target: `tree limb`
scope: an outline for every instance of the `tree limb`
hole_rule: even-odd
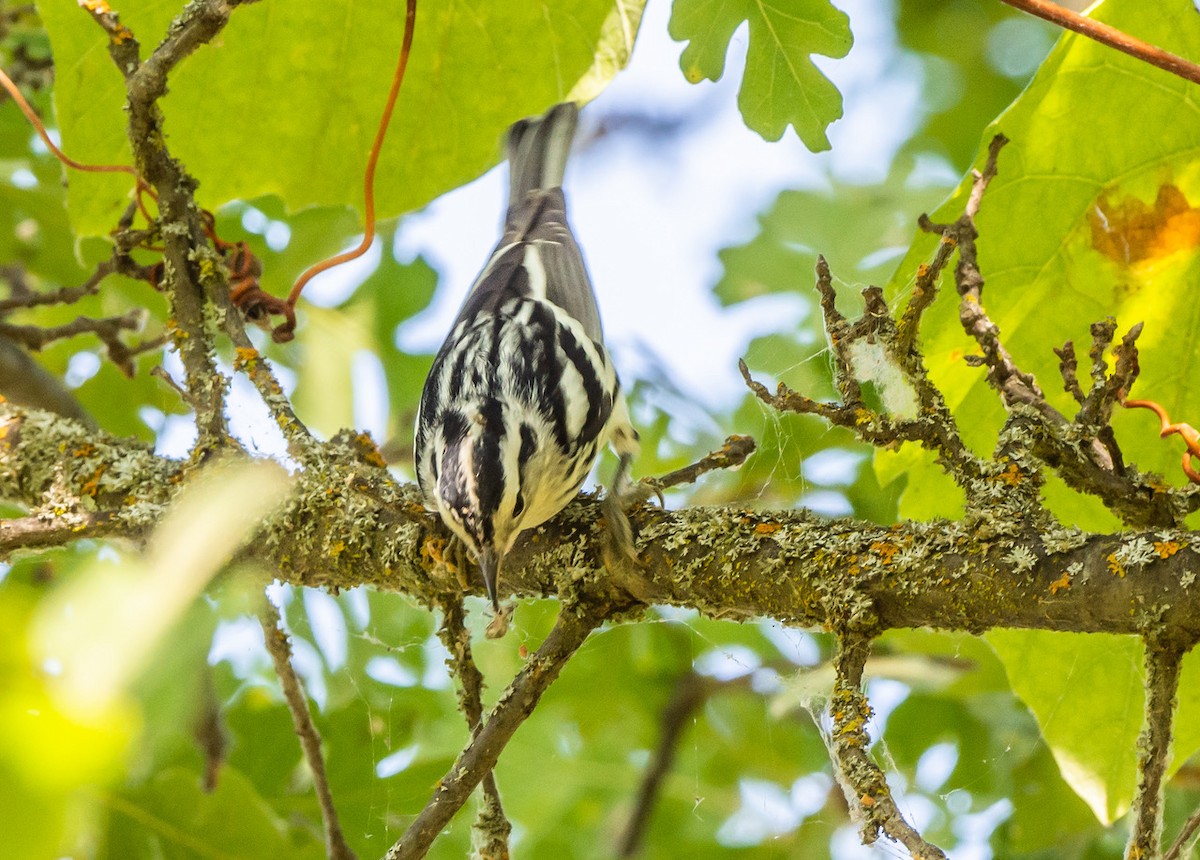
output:
[[[264,599],[259,616],[267,650],[271,656],[302,749],[311,774],[322,817],[325,838],[326,856],[331,860],[356,860],[356,856],[346,843],[339,821],[327,778],[320,734],[313,721],[302,684],[293,667],[291,649],[278,608],[268,599]]]
[[[829,709],[833,720],[831,752],[838,781],[841,785],[853,817],[861,823],[863,844],[873,844],[881,832],[906,848],[915,860],[947,860],[942,849],[927,842],[901,815],[882,771],[868,753],[870,740],[865,728],[873,713],[862,689],[864,668],[870,652],[870,636],[863,633],[844,631],[839,633],[837,651],[834,658],[835,682]]]
[[[554,627],[538,650],[508,686],[482,726],[437,786],[433,796],[405,833],[386,853],[384,860],[415,860],[424,856],[436,837],[466,801],[485,774],[492,770],[505,746],[522,723],[531,715],[541,696],[593,630],[601,623],[607,612],[564,603]]]
[[[1132,828],[1125,855],[1126,860],[1144,860],[1160,855],[1163,820],[1163,788],[1171,754],[1173,727],[1182,660],[1187,647],[1168,638],[1151,634],[1145,638],[1145,659],[1147,674],[1145,685],[1145,722],[1138,741],[1138,785],[1132,808]]]
[[[215,365],[213,337],[205,318],[205,290],[201,262],[205,257],[214,270],[220,258],[207,239],[193,195],[197,182],[169,153],[158,100],[166,91],[167,76],[177,64],[223,29],[235,5],[224,0],[193,0],[170,25],[166,38],[143,63],[138,60],[138,42],[130,30],[102,3],[90,12],[110,38],[110,54],[126,79],[129,124],[128,134],[140,178],[155,190],[163,229],[163,273],[171,314],[181,334],[175,340],[184,369],[191,402],[195,405],[200,448],[226,444],[224,409],[227,381]]]
[[[470,642],[470,635],[465,623],[465,610],[461,601],[452,599],[443,604],[443,622],[437,633],[451,656],[446,662],[460,684],[458,693],[459,707],[466,719],[473,739],[483,726],[483,710],[482,701],[483,677],[473,659]],[[474,827],[476,838],[476,850],[481,860],[506,860],[509,856],[508,838],[513,827],[505,814],[494,771],[490,770],[483,777],[481,786],[483,798]]]

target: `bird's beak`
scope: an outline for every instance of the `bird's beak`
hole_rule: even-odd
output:
[[[487,593],[496,613],[500,612],[496,588],[499,574],[501,555],[491,546],[484,546],[479,553],[479,564]]]

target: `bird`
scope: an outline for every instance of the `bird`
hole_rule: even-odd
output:
[[[425,503],[462,542],[478,566],[497,621],[502,619],[497,587],[503,561],[520,534],[549,520],[575,497],[602,449],[610,443],[619,460],[608,498],[618,498],[630,485],[629,468],[640,447],[619,378],[604,344],[599,311],[581,250],[567,221],[562,182],[577,123],[578,107],[569,101],[514,124],[508,133],[509,198],[502,236],[471,287],[425,381],[417,417],[414,452],[417,481]]]

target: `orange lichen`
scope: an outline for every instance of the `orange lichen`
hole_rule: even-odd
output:
[[[240,369],[252,367],[259,357],[258,351],[252,347],[239,347],[235,349],[234,362],[235,369]]]
[[[1015,463],[1010,463],[1006,470],[994,478],[1012,487],[1016,487],[1020,485],[1024,477]]]
[[[1069,571],[1064,571],[1061,577],[1057,580],[1049,585],[1049,589],[1052,595],[1056,595],[1061,591],[1068,590],[1072,584],[1072,577]]]
[[[1182,544],[1175,541],[1155,541],[1154,548],[1160,558],[1167,559],[1182,549]]]
[[[353,440],[357,454],[362,461],[378,468],[386,468],[387,463],[375,442],[369,433],[361,432],[353,435]]]
[[[99,491],[99,483],[107,469],[107,465],[101,465],[95,471],[92,477],[81,486],[81,493],[90,497],[95,497]]]
[[[781,525],[777,523],[758,523],[754,528],[755,533],[761,535],[770,535],[775,533],[780,530]]]
[[[1106,556],[1107,567],[1112,574],[1121,578],[1125,578],[1125,570],[1123,566],[1113,553]]]
[[[900,548],[896,544],[880,541],[876,541],[870,545],[871,552],[880,555],[882,565],[889,565]]]

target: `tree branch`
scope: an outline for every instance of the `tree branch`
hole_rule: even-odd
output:
[[[64,514],[60,516],[33,515],[17,519],[0,520],[0,558],[8,559],[17,551],[64,545],[74,540],[119,534],[124,537],[140,537],[140,534],[134,534],[118,514],[109,510],[91,513]]]
[[[1008,5],[1061,27],[1067,29],[1194,83],[1200,83],[1200,65],[1131,36],[1109,25],[1082,15],[1048,0],[1000,0]]]
[[[313,722],[304,690],[292,664],[292,654],[287,635],[282,628],[282,619],[276,606],[265,598],[258,617],[264,633],[266,647],[272,658],[296,732],[312,777],[322,816],[327,857],[331,860],[356,860],[356,856],[347,844],[340,825],[327,778],[319,731]]]
[[[460,684],[458,693],[459,707],[466,719],[473,739],[478,735],[483,723],[482,689],[483,677],[473,659],[470,642],[470,635],[465,623],[465,610],[460,599],[451,599],[442,606],[444,619],[437,633],[450,654],[447,663]],[[476,837],[476,853],[485,860],[506,860],[509,856],[508,838],[513,827],[505,814],[494,771],[490,770],[482,778],[483,801],[474,826]]]
[[[554,626],[541,646],[506,689],[484,724],[437,786],[433,796],[402,837],[386,853],[384,860],[415,860],[424,856],[436,837],[466,801],[483,776],[492,770],[505,746],[522,723],[531,715],[541,696],[593,630],[601,623],[606,613],[593,608],[585,609],[565,603]],[[575,614],[582,610],[587,614]]]
[[[16,404],[48,410],[91,427],[96,426],[94,421],[71,392],[58,377],[50,373],[25,350],[8,339],[0,337],[0,395]]]
[[[724,682],[689,670],[677,680],[674,691],[661,716],[661,731],[658,745],[642,779],[632,813],[617,844],[617,857],[632,858],[640,853],[645,833],[663,782],[672,767],[679,742],[688,722],[716,691],[733,685],[746,686],[746,677]]]
[[[235,5],[224,0],[193,0],[172,23],[165,39],[144,62],[138,62],[138,43],[131,31],[106,6],[92,10],[92,15],[110,37],[110,54],[126,79],[129,137],[139,176],[156,192],[163,234],[163,272],[171,313],[180,333],[175,344],[183,364],[191,402],[195,405],[200,448],[226,443],[224,404],[227,381],[216,367],[212,334],[205,319],[205,280],[201,275],[203,259],[216,266],[220,258],[207,240],[193,194],[197,183],[169,153],[158,100],[166,91],[167,76],[179,62],[222,30]]]
[[[978,633],[995,626],[1049,630],[1137,634],[1162,628],[1185,642],[1200,639],[1200,589],[1178,587],[1193,581],[1200,558],[1200,535],[1186,530],[1130,531],[1106,536],[1064,527],[1016,527],[1001,535],[984,535],[972,523],[941,521],[883,526],[850,519],[825,519],[807,512],[698,508],[670,512],[643,505],[631,511],[644,591],[656,603],[697,608],[719,618],[771,617],[785,623],[819,628],[850,613],[872,616],[880,629],[925,626]],[[425,510],[415,485],[398,484],[349,445],[322,442],[320,463],[302,470],[290,502],[267,521],[246,553],[278,569],[281,579],[301,586],[349,588],[365,584],[409,594],[426,603],[482,587],[462,584],[437,560],[448,536],[439,519]],[[166,510],[183,464],[154,455],[150,450],[47,414],[0,403],[0,498],[26,505],[120,510],[126,530],[152,524]],[[610,582],[603,560],[600,502],[582,495],[551,521],[521,539],[506,558],[504,593],[520,597],[564,595],[588,605]]]
[[[883,773],[868,754],[870,740],[865,728],[873,712],[862,690],[863,671],[870,652],[870,636],[855,632],[841,632],[838,638],[838,648],[834,658],[835,682],[830,708],[833,724],[831,752],[838,781],[842,787],[852,814],[862,825],[861,836],[864,844],[873,844],[881,833],[904,846],[915,860],[947,860],[941,849],[927,842],[900,814]]]
[[[1125,855],[1126,860],[1142,860],[1159,856],[1163,821],[1163,786],[1171,755],[1172,733],[1182,661],[1186,648],[1168,638],[1151,635],[1145,638],[1145,661],[1147,673],[1145,688],[1145,723],[1138,739],[1138,785],[1132,808],[1132,828]]]

